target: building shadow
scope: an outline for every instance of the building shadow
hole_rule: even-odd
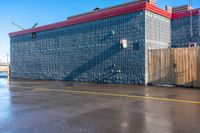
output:
[[[196,78],[189,77],[191,78],[185,77],[187,76],[186,73],[187,71],[188,73],[189,69],[186,69],[180,72],[172,72],[168,73],[164,76],[156,77],[153,78],[155,79],[151,79],[148,84],[151,85],[171,85],[183,87],[196,87],[197,82],[198,84],[198,79]],[[190,71],[192,71],[191,69]]]
[[[74,70],[65,77],[64,80],[71,81],[72,81],[76,78],[80,76],[82,74],[92,69],[103,62],[104,61],[109,59],[121,51],[120,45],[117,43],[116,43],[109,48],[96,56],[87,62],[88,63],[83,64],[76,69]],[[93,82],[97,81],[95,82],[103,81],[107,78],[109,78],[110,74],[106,75],[105,73],[104,78],[100,79],[97,79]],[[97,61],[98,59],[98,63]]]

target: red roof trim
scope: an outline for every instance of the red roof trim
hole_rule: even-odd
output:
[[[68,20],[61,22],[44,26],[38,27],[33,29],[29,29],[16,32],[10,33],[9,36],[11,37],[23,35],[35,32],[43,31],[48,30],[59,28],[71,25],[87,22],[97,20],[114,16],[117,16],[123,14],[134,12],[141,10],[144,10],[145,8],[146,3],[144,2],[138,2],[140,3],[135,3],[127,5],[128,6],[123,6],[111,9],[106,10],[93,13],[86,15],[85,15],[78,17],[72,18]]]
[[[11,33],[8,35],[11,37],[13,37],[28,34],[35,32],[37,32],[54,29],[60,28],[76,24],[92,21],[102,19],[120,15],[143,10],[148,10],[168,18],[172,18],[174,19],[183,17],[188,15],[188,13],[182,13],[184,12],[178,13],[176,13],[172,15],[171,13],[164,10],[152,4],[150,4],[146,2],[140,2],[136,3],[134,2],[127,5],[127,4],[123,6],[123,5],[118,7],[104,10],[101,10],[96,12],[92,12],[88,14],[76,17],[70,18],[70,19],[65,21],[47,25],[45,26],[38,27],[33,29],[29,29]],[[195,9],[193,14],[198,14],[196,10]]]
[[[182,11],[180,12],[176,12],[172,14],[172,19],[178,19],[191,16],[191,11]],[[200,16],[200,9],[193,9],[192,12],[192,16],[198,15],[199,14]]]
[[[169,18],[171,18],[171,13],[158,7],[155,5],[147,3],[146,8],[146,9],[155,13],[163,16]]]

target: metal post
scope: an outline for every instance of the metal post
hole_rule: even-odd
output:
[[[197,44],[199,48],[200,44],[200,8],[198,11],[198,21],[197,19],[198,27],[198,35],[197,33],[198,38],[197,39]]]
[[[193,20],[192,16],[193,14],[192,9],[192,5],[193,3],[192,2],[194,1],[190,0],[189,1],[189,5],[190,7],[189,8],[190,20],[189,19],[190,23],[189,21],[190,25],[189,23],[190,27],[190,38],[189,45],[193,42],[193,38],[192,40],[193,34],[193,27],[192,23],[193,25]]]
[[[191,8],[190,11],[190,26],[191,38],[192,40],[193,34],[193,15],[192,17],[193,13]],[[192,0],[189,0],[189,4],[192,8],[192,4],[193,6]]]
[[[199,33],[199,37],[200,35],[200,10],[199,8],[198,17],[198,23]],[[199,43],[200,43],[200,42],[199,41]]]

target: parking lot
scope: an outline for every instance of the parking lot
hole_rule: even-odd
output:
[[[23,80],[17,81],[9,81],[6,79],[0,79],[0,133],[70,133],[200,133],[200,90],[188,88],[178,88],[156,87],[143,86],[123,85],[100,84],[82,83],[55,81],[27,81]]]

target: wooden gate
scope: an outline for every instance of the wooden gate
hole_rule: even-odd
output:
[[[200,85],[200,57],[200,52],[199,48],[179,48],[175,49],[168,49],[150,50],[149,53],[149,83],[156,84],[167,84],[184,86],[188,86],[199,87]]]

